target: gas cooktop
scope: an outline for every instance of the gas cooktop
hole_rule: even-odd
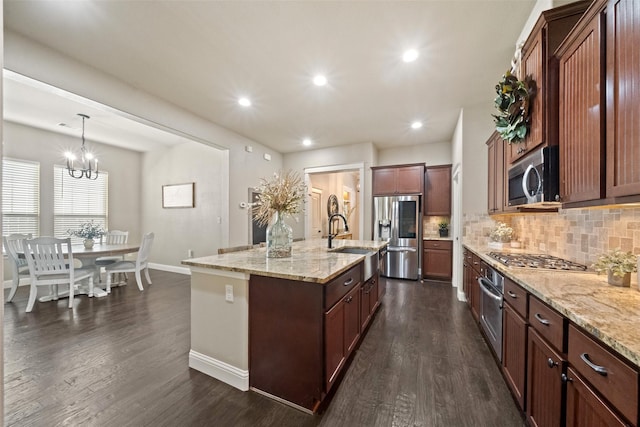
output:
[[[543,254],[521,254],[497,252],[490,252],[488,255],[507,266],[514,267],[534,268],[571,271],[586,271],[587,267],[584,265],[549,255]]]

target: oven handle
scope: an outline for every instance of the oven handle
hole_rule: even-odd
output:
[[[483,293],[498,302],[502,303],[503,296],[497,292],[490,281],[483,277],[478,278],[478,282]]]

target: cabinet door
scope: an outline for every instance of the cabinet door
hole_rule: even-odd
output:
[[[345,357],[349,356],[355,347],[360,336],[361,325],[360,324],[360,309],[361,305],[360,300],[360,286],[354,286],[354,287],[343,300],[344,306],[344,339]]]
[[[379,293],[379,282],[378,273],[370,279],[371,283],[371,291],[369,297],[370,315],[371,313],[371,317],[375,311],[380,304]]]
[[[472,269],[472,273],[470,277],[469,285],[471,298],[471,308],[472,314],[477,321],[479,319],[480,303],[480,290],[478,280],[480,275],[476,271]]]
[[[375,195],[392,195],[396,193],[396,172],[395,168],[388,168],[386,169],[373,169],[372,174],[372,193],[375,197]]]
[[[337,303],[325,314],[325,387],[327,391],[334,382],[338,373],[345,361],[345,336],[344,332],[345,316],[345,305],[342,300]]]
[[[569,367],[566,374],[567,388],[566,421],[566,427],[596,427],[607,426],[611,427],[628,425],[593,391],[573,369]]]
[[[521,410],[525,408],[525,387],[526,369],[527,323],[509,304],[504,304],[503,309],[503,356],[502,365],[506,381],[520,406]]]
[[[640,44],[640,8],[637,0],[610,0],[607,6],[607,124],[607,196],[640,195],[640,127],[638,123],[640,115],[640,58],[638,51]]]
[[[543,28],[527,42],[523,49],[522,66],[523,75],[531,79],[535,84],[535,89],[536,93],[532,98],[530,104],[530,125],[528,134],[524,141],[520,143],[510,144],[508,147],[508,159],[510,164],[517,160],[536,147],[543,143],[543,124],[545,87],[543,66],[546,53],[545,38],[544,39],[545,31]]]
[[[401,194],[422,194],[423,190],[424,170],[424,166],[408,166],[397,168],[396,187],[396,193]]]
[[[560,59],[559,108],[560,118],[559,123],[561,199],[565,203],[599,199],[603,197],[604,184],[604,111],[600,110],[604,103],[604,70],[601,65],[604,58],[601,28],[603,17],[598,14],[587,27],[583,29]]]
[[[557,427],[562,425],[562,393],[563,385],[561,376],[565,368],[566,363],[556,351],[552,349],[531,326],[528,330],[528,355],[526,413],[531,425],[539,427]]]
[[[494,133],[487,143],[488,147],[488,213],[491,214],[495,213],[500,210],[502,203],[499,203],[500,198],[498,185],[498,180],[501,175],[504,180],[504,168],[500,168],[497,162],[498,159],[497,154],[497,150],[502,147],[502,141],[497,133]]]
[[[424,215],[441,216],[451,216],[451,165],[446,166],[428,167],[425,169],[424,206]]]
[[[451,280],[452,270],[452,255],[450,250],[444,249],[439,249],[425,248],[423,251],[423,267],[424,271],[423,276],[427,278],[439,280]]]

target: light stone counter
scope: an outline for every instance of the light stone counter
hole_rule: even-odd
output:
[[[438,235],[425,235],[427,236],[423,236],[423,240],[435,240],[448,241],[452,241],[454,237],[450,236],[446,237],[441,237]]]
[[[496,260],[488,256],[488,253],[497,250],[482,246],[464,244],[467,248],[478,255],[482,260],[520,285],[529,292],[555,309],[570,320],[590,333],[615,350],[632,363],[640,368],[640,294],[637,283],[634,279],[630,288],[615,287],[608,284],[606,274],[599,275],[589,272],[569,272],[531,269],[505,266]],[[519,253],[534,253],[530,251],[512,250]]]
[[[328,249],[326,239],[313,239],[293,243],[291,258],[267,258],[265,247],[242,251],[185,260],[181,263],[191,267],[207,268],[308,282],[314,282],[322,284],[328,282],[364,259],[364,255],[331,252],[342,247],[349,247],[378,250],[386,246],[387,242],[358,240],[343,240],[339,239],[332,242],[333,249]]]

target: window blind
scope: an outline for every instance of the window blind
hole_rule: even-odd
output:
[[[23,160],[3,158],[2,203],[2,234],[7,235],[16,233],[31,234],[35,237],[39,235],[39,222],[40,195],[39,191],[40,163]]]
[[[108,172],[100,171],[97,180],[92,180],[84,178],[77,179],[70,176],[64,166],[54,165],[54,236],[61,238],[70,237],[66,231],[78,229],[80,224],[92,221],[106,230],[108,225]],[[73,244],[81,243],[83,239],[71,236]]]

